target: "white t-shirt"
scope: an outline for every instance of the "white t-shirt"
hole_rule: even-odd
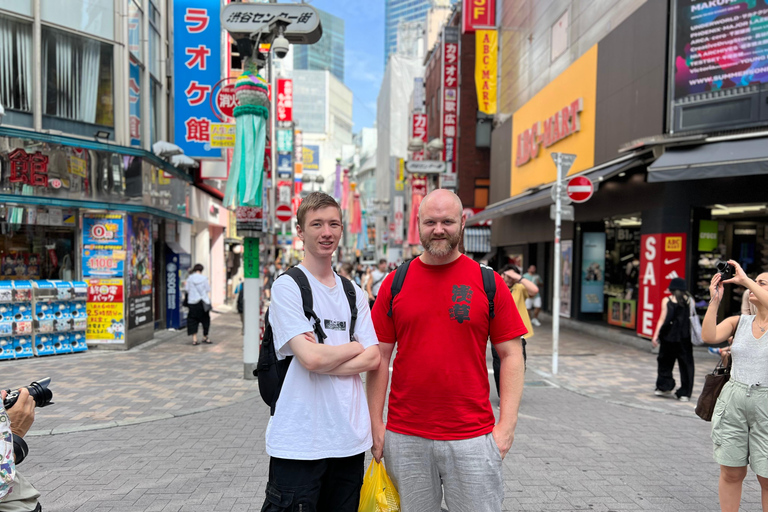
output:
[[[277,403],[274,416],[270,419],[266,433],[266,451],[272,457],[299,460],[312,460],[353,456],[371,448],[372,444],[370,419],[364,387],[360,375],[345,376],[324,375],[308,371],[295,359],[290,365]],[[273,285],[269,316],[278,360],[294,355],[288,343],[295,336],[313,330],[313,323],[304,316],[300,291],[294,280],[288,276],[276,280]],[[309,281],[313,297],[313,307],[327,336],[324,343],[333,346],[349,343],[349,329],[351,314],[340,277],[336,275],[336,286],[329,287],[319,282],[303,265],[298,265]],[[365,349],[378,343],[371,318],[367,295],[355,284],[358,314],[355,329],[355,337]]]
[[[382,272],[377,268],[372,271],[371,277],[372,281],[372,292],[375,298],[378,294],[381,286],[384,280],[388,274],[388,272]]]

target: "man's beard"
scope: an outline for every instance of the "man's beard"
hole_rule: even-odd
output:
[[[420,243],[429,254],[437,258],[443,258],[449,255],[460,243],[463,237],[463,229],[460,229],[458,233],[453,236],[446,234],[444,239],[427,239],[420,231]]]

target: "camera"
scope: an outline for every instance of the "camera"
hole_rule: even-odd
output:
[[[275,56],[280,59],[284,58],[287,54],[289,50],[289,41],[281,34],[276,37],[272,43],[272,47],[274,51]]]
[[[26,388],[34,400],[37,407],[41,408],[53,404],[51,402],[53,395],[52,391],[48,387],[51,380],[50,376],[46,378],[33,382],[28,386]],[[10,409],[17,402],[19,395],[19,390],[12,390],[9,389],[5,391],[7,393],[3,403],[5,409]]]
[[[717,263],[716,267],[723,281],[733,278],[735,274],[733,266],[723,261]]]

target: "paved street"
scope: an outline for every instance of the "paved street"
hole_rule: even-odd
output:
[[[126,353],[92,352],[84,355],[2,363],[3,382],[13,386],[51,374],[55,405],[40,411],[29,441],[31,454],[21,469],[41,491],[46,511],[258,511],[263,500],[268,458],[263,447],[268,410],[257,397],[255,381],[243,381],[238,316],[225,313],[213,321],[212,336],[216,345],[192,347],[187,336],[164,336],[164,340]],[[546,375],[550,368],[551,343],[547,323],[530,342],[527,382],[514,448],[505,461],[506,510],[524,511],[619,510],[717,511],[717,466],[711,459],[710,426],[693,415],[693,405],[651,396],[655,374],[655,355],[566,331],[561,334],[560,372],[556,379]],[[759,491],[752,473],[745,488],[742,511],[759,511]],[[699,377],[715,363],[713,356],[698,354]]]

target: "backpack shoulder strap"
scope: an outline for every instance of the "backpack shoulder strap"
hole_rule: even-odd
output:
[[[389,309],[387,314],[391,319],[393,312],[393,302],[395,297],[401,290],[410,264],[412,260],[410,260],[403,263],[396,269],[394,277],[391,286],[391,296],[390,300]]]
[[[350,336],[350,341],[354,340],[354,331],[358,314],[357,304],[356,306],[357,295],[354,287],[351,281],[343,276],[339,276],[341,280],[350,309],[351,315],[351,319],[349,332]]]
[[[303,271],[297,267],[292,267],[286,270],[284,274],[288,275],[295,281],[299,288],[301,293],[303,310],[306,317],[315,321],[314,330],[318,338],[317,342],[323,344],[327,337],[322,328],[320,320],[315,313],[313,309],[313,301],[311,287],[307,278]]]
[[[489,304],[489,318],[492,319],[495,317],[494,300],[496,292],[496,288],[495,271],[490,267],[480,264],[481,271],[482,273],[483,285]]]

